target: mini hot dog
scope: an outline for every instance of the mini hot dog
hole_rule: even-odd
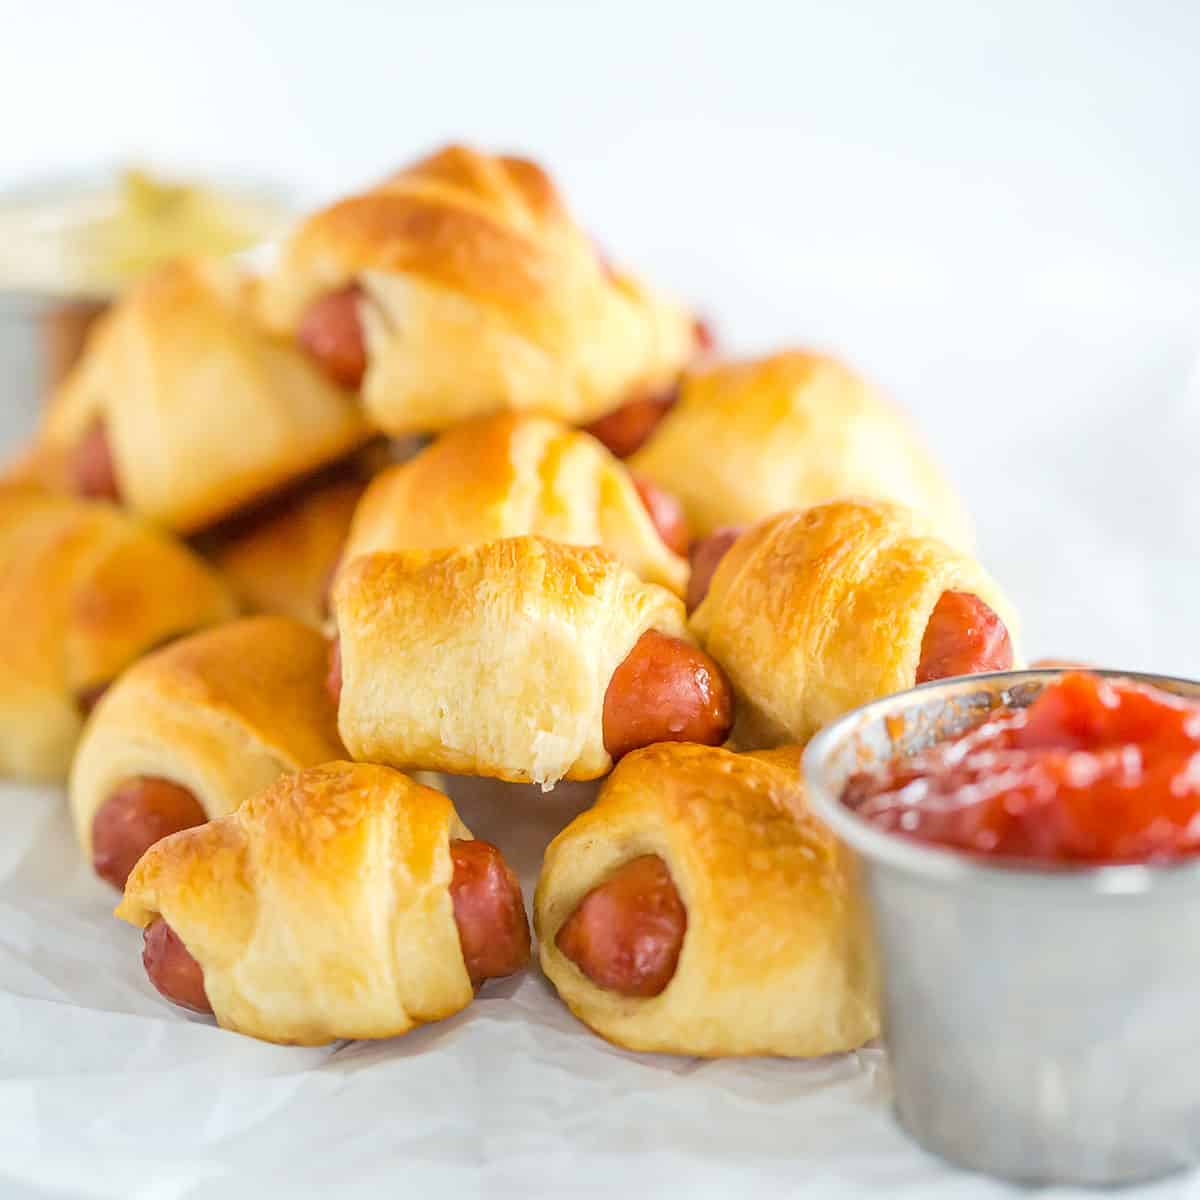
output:
[[[300,346],[317,361],[331,380],[342,387],[356,389],[360,387],[367,364],[367,355],[359,311],[362,295],[361,288],[353,284],[322,296],[307,309],[301,320],[297,335]]]
[[[212,1013],[212,1008],[206,995],[202,969],[175,932],[160,916],[144,928],[142,961],[148,978],[161,995],[176,1005],[201,1013]]]
[[[326,690],[335,706],[340,702],[343,685],[340,638],[336,636],[329,643],[326,677]]]
[[[451,145],[397,172],[368,190],[342,198],[303,221],[281,248],[277,263],[263,278],[261,312],[278,336],[298,341],[329,379],[357,390],[373,426],[393,436],[450,429],[469,420],[503,412],[540,412],[577,426],[602,415],[633,396],[654,395],[669,387],[692,356],[697,335],[689,312],[631,274],[605,266],[588,235],[573,220],[550,177],[532,161]]]
[[[634,1050],[705,1056],[760,1054],[814,1056],[852,1049],[879,1033],[874,965],[852,868],[833,836],[806,812],[797,747],[746,756],[684,742],[639,749],[622,760],[604,783],[596,802],[555,837],[546,852],[533,904],[541,964],[547,977],[576,1016],[603,1037]]]
[[[721,527],[692,544],[690,555],[691,572],[686,597],[688,613],[694,612],[706,596],[713,576],[723,557],[744,530],[745,526],[733,525]]]
[[[635,477],[634,486],[663,542],[675,553],[681,556],[687,556],[689,541],[686,516],[681,505],[675,497],[649,480]]]
[[[92,823],[92,863],[97,876],[122,890],[130,872],[145,850],[162,838],[180,830],[202,823],[208,818],[205,810],[189,789],[165,779],[150,777],[136,777],[121,784],[97,810]]]
[[[1013,662],[1011,639],[1003,622],[989,606],[977,596],[967,592],[947,591],[940,596],[925,628],[915,680],[918,684],[946,677],[1010,669]],[[712,577],[725,554],[745,527],[729,526],[715,531],[695,544],[691,556],[692,570],[687,597],[689,611],[694,611],[706,596]]]
[[[1013,650],[1008,630],[997,614],[975,594],[961,591],[945,591],[938,599],[923,634],[920,657],[915,676],[916,684],[948,677],[1009,669],[1013,666]]]
[[[479,987],[489,979],[505,977],[521,969],[530,957],[530,935],[518,881],[496,847],[484,841],[458,839],[449,843],[453,869],[450,893],[464,961],[473,987]],[[160,916],[145,928],[143,960],[148,978],[165,999],[198,1012],[213,1012],[204,989],[203,970],[174,931]]]
[[[362,555],[349,561],[333,591],[340,642],[332,656],[329,685],[339,698],[339,730],[353,755],[364,760],[551,785],[561,779],[596,779],[631,749],[657,741],[688,740],[715,744],[724,741],[733,720],[732,692],[719,665],[690,640],[679,597],[642,581],[603,550],[526,536],[452,550]]]
[[[637,480],[593,438],[556,420],[534,414],[502,414],[468,423],[446,433],[408,461],[385,470],[369,486],[356,511],[344,552],[344,562],[373,551],[432,550],[537,534],[569,545],[602,545],[646,580],[682,593],[686,585],[686,525],[681,508],[668,493],[645,481]]]
[[[605,694],[603,710],[604,746],[615,762],[634,749],[664,741],[684,741],[717,746],[725,740],[733,723],[733,700],[729,685],[718,665],[705,653],[685,640],[648,629],[613,674]]]
[[[584,430],[601,442],[618,458],[628,458],[645,444],[678,401],[681,386],[677,383],[663,391],[629,400],[613,410],[584,426]],[[693,321],[694,352],[699,356],[707,356],[715,349],[716,341],[711,326],[701,318]]]
[[[634,399],[584,426],[584,430],[599,441],[618,458],[627,458],[644,444],[677,401],[678,389],[673,387],[660,394]]]
[[[687,926],[687,915],[664,860],[656,855],[644,855],[624,863],[588,893],[556,933],[556,947],[599,987],[625,996],[652,997],[661,994],[674,975]]]
[[[256,309],[259,283],[231,259],[178,259],[133,287],[114,304],[48,405],[32,458],[44,483],[88,497],[115,501],[156,526],[186,535],[204,530],[353,451],[371,437],[356,394],[334,383],[311,356],[263,327]]]
[[[282,772],[345,756],[336,732],[336,710],[323,687],[328,649],[325,638],[301,623],[282,617],[256,617],[230,622],[216,629],[177,640],[136,663],[108,689],[88,723],[71,771],[69,800],[81,848],[99,876],[119,889],[142,854],[162,837],[231,811]]]
[[[648,629],[617,668],[605,692],[602,718],[604,747],[614,762],[636,748],[660,742],[679,740],[717,746],[725,740],[733,723],[733,698],[728,682],[715,661],[688,641]],[[334,703],[340,702],[343,686],[340,638],[330,644],[327,688]]]
[[[506,977],[521,969],[530,958],[530,934],[519,882],[496,846],[484,841],[460,839],[451,842],[450,851],[454,870],[449,888],[464,961],[473,985],[477,987],[489,979]]]
[[[144,966],[152,983],[167,999],[191,1009],[214,1012],[220,1025],[269,1040],[314,1045],[337,1038],[389,1037],[463,1009],[483,982],[519,971],[530,958],[529,930],[518,882],[496,847],[472,837],[445,796],[385,767],[337,762],[288,775],[226,817],[174,835],[151,848],[132,872],[118,915],[145,928]]]
[[[927,533],[927,523],[911,510],[882,501],[842,500],[770,517],[747,529],[720,555],[720,545],[696,549],[719,559],[704,598],[692,615],[692,626],[704,648],[722,664],[739,704],[734,744],[747,748],[806,741],[820,728],[849,709],[929,680],[957,674],[1010,668],[1018,663],[1014,613],[1000,589],[974,558]]]
[[[103,422],[97,422],[90,427],[71,453],[69,461],[69,475],[73,490],[81,497],[121,502],[121,492],[113,460],[106,427]]]

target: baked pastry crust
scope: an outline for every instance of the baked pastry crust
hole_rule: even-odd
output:
[[[601,1036],[628,1049],[708,1057],[766,1054],[806,1057],[851,1050],[879,1033],[877,982],[851,857],[804,806],[798,748],[748,755],[684,743],[663,743],[629,754],[605,782],[594,806],[574,820],[548,847],[533,903],[542,969],[573,1013]],[[649,853],[664,859],[689,917],[676,972],[664,990],[653,998],[628,997],[596,986],[554,944],[560,928],[589,891],[625,862]]]
[[[603,741],[603,702],[609,682],[642,633],[651,628],[690,641],[681,600],[666,589],[640,581],[633,572],[599,547],[573,547],[535,537],[520,537],[459,549],[368,554],[352,560],[340,574],[333,593],[343,674],[338,728],[353,758],[396,765],[552,785],[560,779],[584,780],[600,777],[613,765]]]
[[[220,1026],[269,1041],[313,1046],[340,1038],[388,1038],[462,1010],[474,995],[463,959],[449,888],[453,873],[450,840],[472,837],[446,796],[382,766],[334,762],[285,776],[227,816],[156,842],[135,867],[115,915],[143,928],[161,914],[202,967],[207,995]]]
[[[365,480],[349,477],[327,479],[292,494],[209,535],[200,542],[201,552],[221,573],[237,597],[244,612],[286,616],[320,630],[327,619],[326,596],[345,545],[355,511],[367,485]]]
[[[253,282],[228,261],[183,260],[164,269],[124,298],[99,324],[82,359],[55,395],[45,419],[37,455],[40,472],[48,482],[63,484],[68,454],[98,421],[105,425],[124,505],[142,517],[180,532],[196,531],[346,452],[366,439],[368,431],[356,396],[336,387],[293,343],[269,335],[254,317]]]
[[[407,167],[368,191],[349,197],[310,217],[288,242],[263,294],[263,312],[273,328],[294,336],[310,304],[355,280],[365,290],[360,309],[369,364],[361,387],[365,408],[379,427],[392,434],[447,429],[470,418],[504,410],[538,411],[575,423],[587,423],[635,395],[668,387],[695,349],[693,322],[684,309],[626,273],[607,270],[589,237],[573,222],[548,176],[531,161],[450,146]]]
[[[923,519],[904,507],[880,501],[843,500],[766,518],[742,535],[720,562],[703,603],[692,615],[692,627],[704,647],[723,667],[738,697],[734,742],[744,749],[805,742],[822,726],[859,705],[914,686],[926,625],[943,591],[971,592],[991,607],[1008,628],[1016,664],[1018,627],[1012,606],[976,559],[925,533]]]
[[[210,819],[224,816],[287,772],[346,757],[336,729],[336,708],[325,687],[328,649],[325,639],[304,624],[280,616],[248,617],[175,642],[134,665],[103,696],[85,730],[70,772],[69,801],[76,832],[85,857],[91,859],[92,822],[98,809],[122,783],[136,776],[161,777],[190,789]]]
[[[925,515],[933,533],[968,550],[972,542],[970,524],[962,504],[904,414],[854,371],[832,357],[792,350],[761,359],[719,364],[689,371],[680,385],[680,399],[630,462],[631,469],[675,493],[684,504],[693,537],[703,537],[721,525],[753,522],[776,512],[808,506],[844,496],[860,495],[899,502]]]
[[[687,582],[688,563],[664,545],[625,467],[595,439],[548,418],[519,414],[503,414],[469,423],[446,434],[407,463],[390,468],[372,482],[355,514],[344,561],[372,551],[457,547],[531,534],[570,544],[604,546],[642,578],[682,594]]]
[[[150,529],[108,504],[84,501],[25,485],[0,485],[0,724],[0,774],[43,780],[64,779],[84,722],[80,696],[111,681],[135,659],[167,639],[231,618],[236,606],[224,583],[197,556],[166,534]]]

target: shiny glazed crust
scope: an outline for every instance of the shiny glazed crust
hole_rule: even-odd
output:
[[[455,547],[532,534],[571,544],[604,546],[643,579],[681,593],[686,585],[688,564],[663,543],[624,466],[593,438],[544,417],[504,414],[470,423],[448,433],[408,462],[391,468],[373,481],[355,515],[344,561],[367,552]]]
[[[116,916],[143,928],[161,914],[203,969],[207,995],[220,1026],[273,1042],[314,1045],[340,1038],[388,1038],[459,1011],[473,999],[473,991],[462,955],[449,887],[453,873],[449,841],[471,836],[446,796],[382,766],[333,762],[281,778],[230,815],[161,840],[142,857],[131,875]]]
[[[746,749],[808,740],[819,728],[860,704],[913,687],[926,625],[941,594],[949,589],[973,593],[990,606],[1007,626],[1018,666],[1016,613],[990,576],[972,557],[923,532],[924,521],[904,507],[884,502],[846,500],[767,518],[742,535],[720,562],[705,600],[692,616],[692,627],[704,647],[723,667],[738,697],[734,742]]]
[[[611,677],[643,632],[651,628],[690,640],[680,599],[664,588],[644,583],[610,555],[597,547],[571,547],[532,536],[452,550],[369,554],[353,560],[341,574],[333,594],[344,680],[338,726],[352,757],[397,765],[552,785],[560,779],[593,779],[612,767],[603,743],[603,701]]]
[[[32,779],[63,780],[84,721],[78,697],[89,690],[109,682],[138,657],[168,639],[233,617],[234,601],[220,578],[181,543],[132,519],[110,505],[83,501],[25,485],[0,486],[0,774]]]
[[[855,372],[833,358],[795,350],[756,360],[728,363],[689,371],[681,385],[680,400],[629,465],[677,495],[685,505],[693,537],[701,537],[724,524],[751,523],[773,513],[854,495],[898,501],[924,514],[933,533],[954,544],[969,549],[972,538],[966,512],[929,452],[903,414]]]
[[[64,459],[97,421],[105,423],[124,506],[149,520],[181,532],[193,532],[340,455],[364,440],[368,432],[356,397],[330,384],[320,370],[291,341],[273,337],[254,319],[253,284],[227,262],[185,260],[168,267],[129,294],[99,325],[82,359],[55,395],[44,423],[38,455],[44,479],[62,483]]]
[[[708,1057],[763,1054],[807,1057],[852,1050],[879,1034],[877,984],[850,857],[804,806],[797,749],[742,756],[720,749],[671,742],[637,751],[623,759],[603,786],[597,802],[556,837],[547,850],[533,905],[542,969],[573,1013],[601,1036],[628,1049]],[[649,853],[664,859],[689,917],[676,973],[662,993],[652,998],[625,997],[594,985],[555,945],[556,933],[586,894],[623,863]]]
[[[189,788],[210,819],[223,816],[273,782],[279,774],[346,757],[336,729],[336,709],[326,689],[327,643],[317,632],[289,618],[250,617],[177,641],[136,664],[103,696],[85,730],[70,773],[69,804],[83,854],[90,859],[92,824],[96,811],[121,783],[135,776],[158,776]]]
[[[450,146],[404,169],[372,189],[347,198],[309,218],[288,243],[262,297],[265,317],[275,329],[293,335],[314,300],[355,280],[365,291],[360,311],[369,359],[362,400],[373,421],[392,434],[447,429],[470,418],[504,410],[539,411],[577,424],[596,418],[637,393],[668,387],[695,349],[691,315],[631,276],[607,271],[588,236],[572,221],[547,175],[532,162]]]

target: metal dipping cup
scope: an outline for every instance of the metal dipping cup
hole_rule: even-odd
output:
[[[1114,1185],[1150,1179],[1200,1161],[1200,858],[1175,865],[1127,865],[1078,868],[1013,866],[909,840],[876,828],[840,803],[845,783],[852,774],[958,733],[997,706],[1026,707],[1061,670],[1000,673],[935,682],[860,708],[823,730],[806,749],[803,766],[811,808],[858,857],[883,979],[884,1028],[900,1124],[925,1148],[966,1167],[1020,1182]],[[1104,670],[1101,675],[1132,680],[1184,696],[1200,698],[1200,683],[1168,677]]]

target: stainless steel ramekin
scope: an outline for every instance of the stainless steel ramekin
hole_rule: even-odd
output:
[[[1025,706],[1061,671],[1004,672],[929,684],[853,711],[815,737],[803,756],[811,807],[859,857],[884,981],[884,1036],[891,1062],[899,1121],[924,1147],[965,1166],[1022,1182],[1110,1185],[1149,1179],[1200,1160],[1200,861],[1170,866],[1115,866],[1074,869],[1012,867],[911,841],[875,828],[839,802],[846,780],[865,766],[951,736],[997,705]],[[1135,673],[1105,672],[1192,697],[1200,696],[1197,682]]]

